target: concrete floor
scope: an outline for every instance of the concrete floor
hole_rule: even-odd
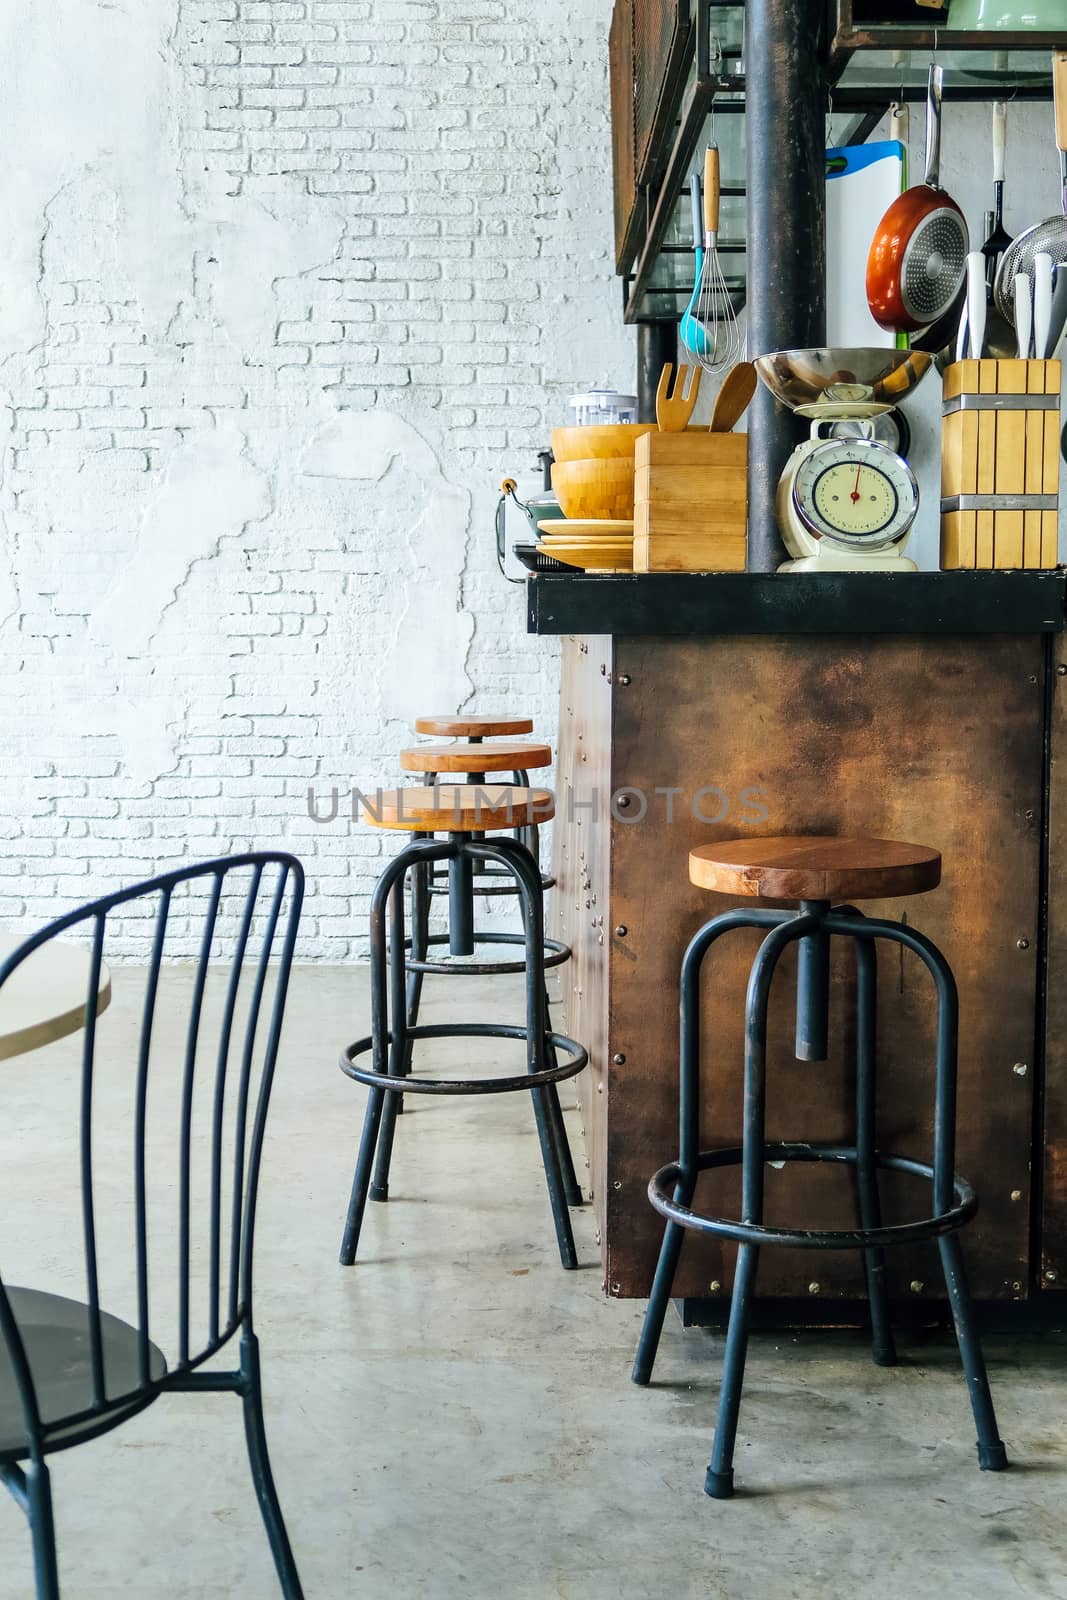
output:
[[[873,1368],[858,1336],[759,1336],[753,1341],[736,1457],[742,1496],[720,1505],[702,1494],[722,1340],[668,1321],[655,1387],[639,1392],[628,1377],[642,1306],[604,1300],[590,1213],[575,1216],[582,1270],[559,1270],[527,1099],[418,1103],[399,1127],[391,1203],[371,1208],[359,1265],[344,1272],[335,1258],[364,1095],[335,1069],[338,1045],[365,1030],[367,974],[358,968],[297,970],[266,1155],[257,1260],[268,1430],[277,1480],[309,1600],[612,1600],[961,1595],[1067,1597],[1067,1365],[1060,1341],[992,1342],[987,1353],[1013,1470],[998,1476],[976,1470],[972,1424],[953,1348],[929,1345],[894,1372]],[[169,1396],[108,1437],[52,1459],[65,1600],[201,1600],[275,1595],[273,1571],[247,1472],[238,1401],[222,1396]],[[5,1208],[3,1259],[9,1280],[58,1286],[62,1254],[50,1229],[73,1230],[71,1145],[58,1131],[71,1104],[77,1051],[67,1042],[5,1066],[0,1172],[19,1209]],[[428,993],[427,1018],[518,1014],[514,987],[439,982]],[[0,1600],[25,1600],[33,1588],[22,1513],[0,1501]],[[119,970],[106,1034],[120,1046],[135,1036],[138,973]],[[128,1073],[120,1052],[101,1066],[101,1104],[117,1107]],[[177,1005],[190,979],[181,968],[169,975]],[[124,1310],[130,1281],[116,1278],[114,1309]],[[436,1047],[436,1064],[462,1059],[452,1045]],[[111,1147],[116,1202],[125,1168]]]

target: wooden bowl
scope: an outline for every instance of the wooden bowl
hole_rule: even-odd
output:
[[[585,459],[574,461],[556,462],[552,469],[552,484],[566,519],[608,519],[631,520],[634,515],[634,462],[632,454],[626,459]]]
[[[656,423],[561,427],[554,429],[551,436],[552,451],[557,462],[570,462],[595,459],[633,459],[636,441],[642,435],[655,430]]]

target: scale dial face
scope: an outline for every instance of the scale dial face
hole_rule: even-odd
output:
[[[825,539],[853,550],[883,550],[906,539],[917,515],[919,499],[917,481],[906,462],[886,446],[870,440],[830,440],[813,448],[798,466],[792,493],[794,511],[810,538]]]

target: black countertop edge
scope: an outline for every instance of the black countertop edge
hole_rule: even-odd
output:
[[[1063,632],[1067,610],[1067,571],[800,574],[629,574],[539,573],[528,579],[528,631],[535,634],[643,636],[810,634],[1038,634]]]

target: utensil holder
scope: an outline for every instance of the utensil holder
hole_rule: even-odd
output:
[[[692,429],[677,433],[651,432],[637,440],[635,459],[634,570],[641,572],[745,571],[746,560],[748,435]]]
[[[1054,568],[1057,564],[1061,371],[1060,361],[1012,360],[963,360],[948,367],[944,374],[942,441],[941,568],[974,570]]]

